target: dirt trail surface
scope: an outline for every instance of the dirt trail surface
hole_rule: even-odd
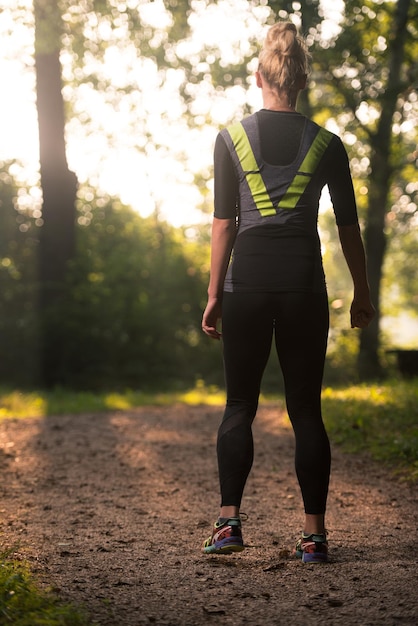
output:
[[[175,406],[168,408],[151,408],[97,415],[69,416],[0,421],[0,540],[3,547],[16,546],[16,553],[28,560],[39,581],[56,589],[62,598],[86,606],[93,621],[102,626],[133,626],[147,624],[180,626],[217,625],[279,626],[332,625],[418,625],[417,526],[416,489],[401,483],[363,458],[347,456],[334,448],[328,519],[331,564],[306,566],[290,554],[302,525],[301,501],[293,469],[293,436],[277,407],[261,406],[254,428],[256,458],[241,509],[249,515],[242,528],[247,549],[238,555],[218,557],[201,555],[200,546],[217,514],[218,496],[215,440],[220,408]]]

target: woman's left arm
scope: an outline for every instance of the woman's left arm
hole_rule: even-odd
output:
[[[350,311],[351,319],[351,327],[363,328],[367,327],[375,315],[375,310],[371,302],[367,274],[364,248],[358,224],[354,224],[349,226],[338,226],[339,236],[344,256],[353,279],[354,291],[354,296]]]

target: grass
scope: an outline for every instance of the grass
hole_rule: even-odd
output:
[[[91,624],[81,610],[69,604],[64,604],[50,591],[41,589],[32,576],[29,569],[24,563],[11,559],[11,553],[0,553],[0,625],[14,624],[12,626],[87,626]]]
[[[127,410],[144,406],[168,406],[179,403],[191,405],[222,405],[224,401],[224,393],[214,386],[206,387],[202,381],[198,381],[194,389],[180,392],[154,393],[128,390],[124,392],[105,392],[101,393],[85,392],[75,392],[59,389],[48,392],[29,392],[0,390],[0,419],[7,418],[43,417],[50,415],[93,413],[116,410]]]
[[[413,481],[418,481],[418,379],[407,381],[396,381],[383,384],[354,386],[343,389],[325,389],[323,393],[323,411],[325,423],[333,441],[341,445],[348,452],[354,453],[363,452],[367,453],[374,459],[387,465],[404,478]]]
[[[340,444],[349,453],[366,453],[376,460],[395,470],[403,479],[418,481],[418,379],[409,381],[397,381],[376,385],[359,385],[341,389],[326,388],[323,392],[323,407],[324,419],[333,442]],[[193,390],[185,392],[151,394],[135,391],[127,391],[123,393],[78,393],[58,389],[50,392],[27,392],[0,390],[0,419],[35,417],[46,417],[50,415],[75,414],[132,409],[147,405],[168,406],[179,403],[192,405],[209,404],[221,406],[224,402],[224,393],[215,387],[207,387],[200,381]],[[58,598],[40,588],[25,565],[10,559],[10,554],[0,554],[0,624],[20,626],[89,626],[82,611],[70,605],[60,603]],[[265,402],[278,401],[277,396],[260,399]]]
[[[343,389],[326,388],[322,393],[324,419],[333,441],[341,445],[348,452],[367,452],[375,459],[391,466],[401,472],[404,477],[418,481],[418,379],[407,381],[390,381],[383,384],[351,386]],[[191,405],[222,405],[225,399],[224,392],[214,386],[208,387],[199,380],[194,389],[180,392],[152,393],[128,390],[124,392],[75,392],[59,389],[48,392],[28,392],[0,390],[0,418],[46,417],[50,415],[92,413],[119,410],[128,410],[144,406],[169,406],[180,403]],[[261,397],[262,402],[277,401],[277,397]]]

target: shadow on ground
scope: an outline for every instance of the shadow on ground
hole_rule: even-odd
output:
[[[290,554],[301,527],[302,509],[293,467],[293,436],[278,408],[261,407],[254,427],[256,458],[242,506],[249,517],[243,528],[247,550],[231,557],[203,556],[200,551],[201,541],[208,535],[218,507],[218,487],[214,440],[221,411],[217,408],[176,406],[168,408],[144,408],[129,412],[5,421],[0,423],[1,518],[0,527],[3,547],[18,546],[17,553],[28,560],[39,579],[55,588],[64,599],[86,606],[93,621],[101,626],[133,626],[147,624],[190,626],[213,624],[299,626],[322,624],[352,626],[415,625],[417,610],[416,559],[412,544],[417,526],[417,510],[414,489],[400,483],[364,457],[345,456],[335,448],[328,517],[332,562],[327,565],[303,565]]]

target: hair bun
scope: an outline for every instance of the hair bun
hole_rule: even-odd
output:
[[[292,56],[298,53],[297,31],[295,25],[292,23],[288,22],[286,23],[278,23],[278,28],[274,27],[271,28],[267,36],[269,40],[268,47],[274,50],[277,54],[281,54],[285,56]]]
[[[280,90],[285,89],[291,89],[296,82],[298,78],[308,73],[310,56],[307,50],[304,40],[298,35],[296,27],[292,22],[278,22],[269,29],[261,52],[259,58],[260,67],[259,68],[268,83]]]

